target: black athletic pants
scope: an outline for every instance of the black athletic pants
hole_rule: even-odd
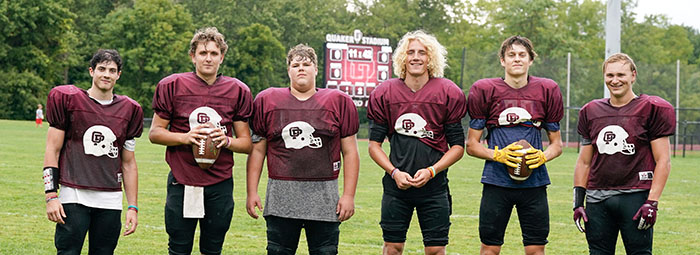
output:
[[[585,210],[589,221],[585,224],[586,230],[586,235],[591,255],[600,255],[615,254],[615,250],[619,232],[620,233],[626,250],[626,254],[631,255],[652,254],[653,232],[653,227],[646,230],[637,230],[639,220],[633,221],[632,219],[637,211],[646,200],[648,195],[648,192],[639,192],[616,195],[597,203],[586,203]]]
[[[121,210],[115,210],[94,208],[75,203],[62,204],[67,217],[64,218],[65,224],[56,224],[55,239],[55,246],[59,255],[77,255],[81,254],[82,247],[87,233],[89,233],[89,245],[88,252],[90,255],[113,254],[117,244],[121,228]]]
[[[201,254],[221,254],[226,233],[229,229],[233,211],[234,204],[232,192],[233,192],[233,179],[228,179],[219,183],[204,187],[204,199],[205,215],[203,219],[191,218],[183,218],[183,207],[184,185],[177,183],[171,172],[168,177],[167,194],[165,209],[165,221],[166,231],[169,236],[169,254],[191,254],[195,232],[198,222],[200,225],[200,236],[199,245]]]

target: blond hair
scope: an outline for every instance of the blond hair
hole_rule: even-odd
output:
[[[394,74],[398,76],[402,79],[406,78],[406,62],[408,45],[409,45],[411,41],[416,40],[426,47],[428,54],[428,60],[427,69],[430,77],[442,77],[444,74],[444,70],[447,66],[447,62],[446,58],[447,52],[446,48],[440,44],[436,38],[432,35],[428,34],[421,30],[416,30],[405,34],[399,42],[394,55],[393,56],[393,62]]]
[[[635,64],[632,58],[628,55],[624,53],[616,53],[607,58],[603,63],[602,68],[603,73],[605,73],[605,70],[607,66],[607,64],[612,63],[619,62],[623,62],[623,64],[630,64],[630,70],[635,73],[637,69]]]

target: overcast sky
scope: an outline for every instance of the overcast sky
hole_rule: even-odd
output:
[[[638,15],[637,20],[639,21],[643,20],[644,15],[655,14],[665,14],[669,17],[672,24],[682,24],[694,27],[696,29],[700,30],[700,5],[700,1],[696,0],[638,0],[638,6],[634,10]]]

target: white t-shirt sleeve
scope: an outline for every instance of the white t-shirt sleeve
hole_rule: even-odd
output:
[[[131,139],[126,141],[125,142],[123,147],[125,147],[123,148],[129,151],[135,151],[135,139]]]

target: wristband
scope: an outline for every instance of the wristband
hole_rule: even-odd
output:
[[[431,166],[427,168],[430,172],[431,174],[431,178],[432,178],[436,175],[436,171],[434,167],[432,166]]]
[[[46,203],[48,203],[53,200],[58,199],[58,196],[57,195],[54,195],[50,196],[50,197],[46,199]]]
[[[391,172],[391,175],[390,173],[392,180],[394,177],[394,175],[396,171],[400,171],[399,170],[398,168],[394,168]]]
[[[230,144],[230,140],[228,136],[226,136],[226,144],[222,147],[227,148],[228,148],[228,147]]]
[[[137,212],[137,214],[139,210],[137,206],[133,205],[129,205],[128,208],[128,210],[133,210]]]
[[[55,167],[44,167],[43,170],[43,179],[45,187],[45,193],[56,192],[58,191],[60,178],[59,176],[60,172],[59,168]]]
[[[586,194],[586,189],[582,187],[578,186],[577,186],[573,188],[573,209],[575,209],[579,207],[583,207]]]

